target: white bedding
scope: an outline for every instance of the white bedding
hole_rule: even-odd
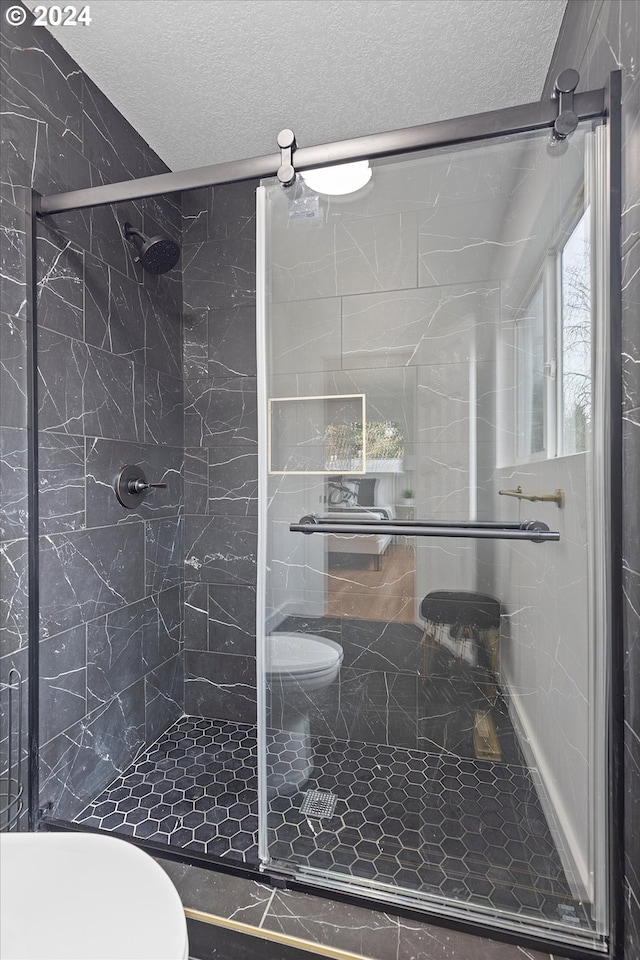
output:
[[[393,539],[390,534],[328,534],[326,538],[328,551],[338,553],[349,553],[382,557]],[[323,515],[323,519],[335,519],[344,520],[348,518],[357,521],[366,520],[374,524],[376,520],[384,520],[393,519],[393,507],[374,506],[376,507],[358,507],[334,510]]]

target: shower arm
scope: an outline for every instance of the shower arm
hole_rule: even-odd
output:
[[[126,222],[123,227],[124,235],[127,240],[130,240],[131,237],[136,236],[140,238],[144,242],[146,237],[137,229],[133,227],[130,223]]]
[[[289,531],[308,535],[317,533],[326,534],[410,536],[479,539],[525,540],[537,543],[560,540],[560,531],[551,531],[544,522],[536,520],[528,520],[518,523],[489,521],[485,523],[473,521],[464,521],[454,524],[435,521],[354,521],[331,520],[309,515],[301,518],[300,522],[290,524]]]

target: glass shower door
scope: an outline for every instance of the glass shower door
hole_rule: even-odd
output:
[[[260,328],[262,433],[259,607],[261,857],[268,869],[366,896],[582,942],[596,943],[605,929],[603,768],[602,573],[595,547],[601,538],[594,467],[602,425],[594,399],[598,310],[594,287],[598,142],[604,132],[579,129],[562,151],[549,149],[546,133],[514,137],[375,163],[369,184],[346,197],[314,193],[300,175],[290,188],[266,180],[258,192],[262,293]]]

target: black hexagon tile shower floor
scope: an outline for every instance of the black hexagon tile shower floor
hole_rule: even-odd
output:
[[[390,884],[527,915],[542,916],[578,926],[589,925],[588,908],[573,897],[539,799],[540,786],[526,767],[349,741],[313,738],[314,768],[308,781],[292,794],[271,796],[268,823],[271,858]],[[118,779],[82,811],[75,822],[257,866],[257,745],[255,728],[239,723],[185,717],[178,721]],[[279,783],[287,780],[287,769],[295,771],[301,766],[299,742],[285,732],[270,738],[271,766]],[[301,809],[309,789],[332,794],[337,798],[334,814],[328,819],[306,816]]]
[[[82,824],[186,848],[195,851],[257,864],[257,748],[255,728],[240,724],[185,717],[178,721],[75,819]]]

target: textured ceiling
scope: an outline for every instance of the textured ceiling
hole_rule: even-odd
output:
[[[276,152],[276,133],[290,126],[303,146],[488,110],[539,99],[567,0],[91,0],[91,26],[52,29],[53,34],[173,170]]]

